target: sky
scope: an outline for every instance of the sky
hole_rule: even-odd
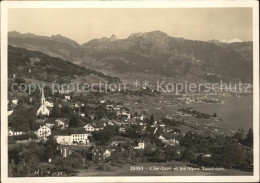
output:
[[[33,8],[29,9],[21,8],[8,10],[8,31],[17,31],[21,33],[32,33],[37,35],[48,36],[59,34],[74,40],[81,44],[93,39],[98,39],[104,37],[111,37],[112,33],[119,39],[126,39],[131,33],[146,32],[157,30],[162,31],[173,37],[181,37],[194,40],[209,40],[216,39],[222,41],[253,41],[253,31],[252,8],[162,8],[154,9],[150,8],[145,9],[141,8],[115,9],[106,8],[92,9],[74,9],[70,8],[64,9],[51,8],[47,9],[41,8]]]

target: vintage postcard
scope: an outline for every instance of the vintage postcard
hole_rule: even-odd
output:
[[[6,1],[1,3],[1,182],[7,182],[167,182],[259,182],[259,15],[259,2],[249,1],[78,1],[74,2],[68,1]]]

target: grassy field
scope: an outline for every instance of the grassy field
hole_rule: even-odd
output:
[[[111,166],[110,170],[106,171],[95,170],[97,166],[91,166],[90,168],[86,169],[81,169],[77,175],[75,176],[130,176],[223,176],[246,175],[251,175],[254,173],[250,172],[242,171],[234,169],[226,169],[218,168],[220,169],[215,168],[215,170],[209,169],[211,170],[202,170],[202,168],[199,169],[193,168],[189,165],[183,162],[173,161],[174,162],[164,163],[136,163],[135,165],[127,164],[118,164],[114,166]],[[134,168],[132,167],[143,167],[142,170],[130,170]]]

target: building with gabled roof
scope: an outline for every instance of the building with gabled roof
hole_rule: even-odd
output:
[[[37,111],[36,115],[38,116],[42,115],[45,116],[49,116],[50,112],[46,105],[46,100],[44,94],[44,90],[42,90],[41,102],[41,106],[40,107]]]

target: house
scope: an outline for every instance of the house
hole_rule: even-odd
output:
[[[44,96],[44,91],[42,91],[41,102],[41,106],[40,107],[37,111],[36,115],[39,116],[40,115],[49,116],[50,112],[46,105],[46,100]]]
[[[111,155],[111,151],[108,149],[106,149],[104,153],[103,152],[103,156],[106,158],[109,158]]]
[[[64,96],[66,101],[69,101],[71,99],[70,96],[71,95],[66,95]]]
[[[54,136],[54,137],[56,140],[58,144],[65,145],[72,145],[72,136],[70,135],[56,135],[58,136]]]
[[[112,109],[113,107],[113,105],[106,105],[106,109]]]
[[[165,128],[166,125],[164,123],[160,123],[159,125],[160,126],[158,127]]]
[[[93,120],[94,120],[96,116],[95,114],[91,114],[89,115],[92,121]]]
[[[79,134],[63,135],[57,135],[53,137],[56,139],[56,140],[58,144],[65,145],[71,145],[81,143],[86,145],[90,145],[89,141],[89,137],[92,136],[90,133],[85,133],[87,134]]]
[[[55,122],[56,125],[62,129],[66,128],[65,127],[65,122],[61,121],[60,119],[56,119]]]
[[[194,156],[195,159],[202,158],[206,158],[204,159],[209,158],[211,157],[211,154],[207,153],[195,153]]]
[[[120,133],[126,133],[126,128],[122,127],[120,127],[119,130]]]
[[[13,110],[9,110],[11,111],[8,111],[8,116],[12,114],[13,112]]]
[[[111,152],[113,152],[109,149],[104,147],[94,147],[92,151],[92,159],[94,162],[103,161],[106,159],[107,159],[111,156]]]
[[[21,131],[17,131],[11,130],[9,128],[8,132],[8,136],[16,136],[20,135],[25,134],[25,133]]]
[[[131,114],[128,113],[124,111],[120,114],[127,117],[127,119],[130,119],[131,118]]]
[[[12,103],[15,107],[18,103],[18,98],[17,100],[16,98],[12,100]]]
[[[78,114],[82,117],[85,117],[85,113],[80,113]]]
[[[87,132],[91,132],[95,131],[95,128],[90,124],[88,124],[84,126],[84,128]]]
[[[164,143],[167,143],[165,144],[176,146],[174,145],[179,145],[179,140],[175,139],[177,138],[172,137],[167,140],[166,138],[161,135],[157,138],[160,140]]]
[[[118,111],[122,108],[124,107],[121,105],[116,105],[113,109]]]
[[[111,119],[110,121],[109,119],[108,124],[109,125],[114,126],[114,124]]]
[[[167,141],[161,134],[158,138],[160,140],[164,143]]]
[[[145,148],[145,144],[144,141],[140,141],[139,143],[138,141],[138,146],[134,147],[134,149],[144,149]]]
[[[62,89],[57,92],[61,94],[67,94],[71,92],[69,90],[65,90],[63,87]]]
[[[138,115],[134,117],[135,120],[139,120],[143,121],[144,120],[144,116],[142,115]]]
[[[90,133],[86,133],[84,134],[71,134],[72,142],[73,143],[82,143],[86,145],[89,143],[89,137],[93,135]]]
[[[95,147],[92,151],[92,160],[95,162],[102,161],[106,158],[103,156],[103,152],[101,147]]]
[[[41,127],[35,132],[38,138],[39,139],[46,140],[51,134],[51,129],[45,125]]]

